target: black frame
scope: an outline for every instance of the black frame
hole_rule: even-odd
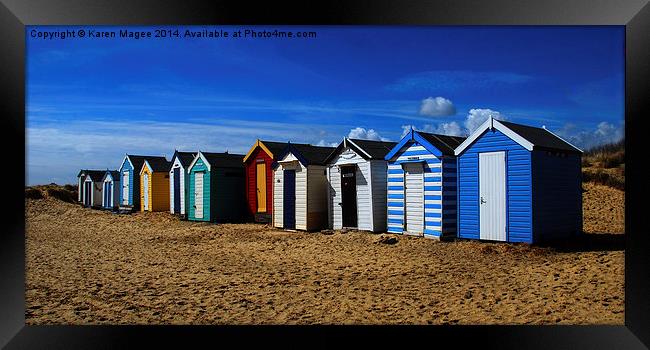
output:
[[[514,0],[478,1],[467,0],[428,2],[420,0],[406,2],[378,0],[329,1],[292,3],[250,2],[145,0],[141,1],[107,0],[88,1],[34,0],[27,1],[3,0],[0,10],[0,53],[0,69],[3,79],[1,97],[5,137],[1,140],[8,164],[14,164],[4,190],[5,197],[0,248],[2,286],[0,290],[0,346],[11,348],[37,347],[44,348],[133,347],[139,340],[150,347],[176,344],[184,346],[203,344],[225,345],[232,339],[240,344],[255,341],[288,343],[295,339],[287,336],[304,335],[309,345],[328,342],[340,344],[340,336],[389,343],[396,340],[402,345],[418,339],[434,346],[448,340],[455,347],[466,345],[476,339],[480,347],[517,348],[621,348],[630,349],[650,346],[649,266],[650,248],[641,210],[648,195],[647,174],[642,172],[643,166],[634,166],[642,156],[643,122],[650,114],[646,105],[650,88],[650,48],[650,7],[645,0],[518,1]],[[626,29],[626,121],[625,125],[627,176],[626,192],[625,309],[625,326],[450,326],[424,327],[239,327],[105,326],[25,326],[24,304],[25,244],[24,198],[20,184],[25,180],[25,150],[15,146],[25,144],[25,25],[134,24],[180,24],[231,24],[254,23],[265,24],[474,25],[624,25]]]

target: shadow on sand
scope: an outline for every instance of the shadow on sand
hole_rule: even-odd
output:
[[[583,252],[614,251],[621,251],[625,250],[625,234],[599,233],[582,233],[568,240],[556,241],[541,243],[537,246],[544,247],[548,247],[561,252]]]

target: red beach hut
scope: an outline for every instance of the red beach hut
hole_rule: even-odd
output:
[[[275,156],[279,154],[287,145],[287,143],[264,141],[258,139],[243,159],[246,177],[246,193],[248,214],[257,222],[271,222],[272,217],[273,199],[273,165],[276,160]]]

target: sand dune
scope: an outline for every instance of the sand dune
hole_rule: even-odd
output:
[[[181,221],[166,213],[142,213],[123,215],[88,209],[51,198],[26,201],[27,232],[26,255],[26,324],[440,324],[624,324],[624,254],[622,243],[623,217],[623,192],[596,185],[587,185],[585,195],[585,231],[594,233],[583,240],[560,248],[473,242],[443,242],[400,236],[396,244],[379,244],[380,235],[358,232],[325,234],[278,231],[262,224],[210,224]]]

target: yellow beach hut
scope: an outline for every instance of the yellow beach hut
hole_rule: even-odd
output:
[[[169,210],[169,172],[171,163],[164,158],[155,158],[145,160],[140,171],[140,211],[165,211]]]

